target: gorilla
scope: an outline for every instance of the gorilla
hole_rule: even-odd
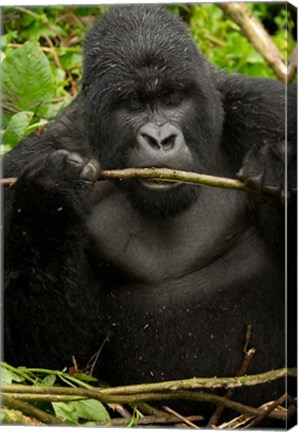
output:
[[[184,23],[165,10],[153,5],[114,6],[103,15],[85,38],[82,91],[40,134],[31,134],[4,158],[4,175],[19,177],[14,186],[5,189],[4,310],[4,359],[12,364],[60,369],[71,365],[73,355],[82,370],[97,352],[94,374],[112,385],[120,385],[196,377],[235,376],[241,363],[247,325],[252,325],[251,345],[257,350],[247,373],[259,373],[295,364],[295,334],[290,341],[284,328],[296,329],[294,312],[285,303],[295,305],[296,149],[296,88],[270,79],[256,79],[220,70],[209,63],[198,49]],[[96,181],[102,169],[120,169],[129,167],[163,167],[232,178],[239,177],[249,186],[251,193],[180,183],[140,179]],[[257,388],[243,388],[236,391],[234,398],[255,405],[280,397],[287,382],[280,380]],[[292,345],[292,356],[286,349]],[[289,233],[285,240],[285,226]]]

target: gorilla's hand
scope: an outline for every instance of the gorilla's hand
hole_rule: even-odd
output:
[[[89,198],[93,183],[97,179],[100,172],[100,164],[94,160],[88,160],[77,153],[69,152],[65,150],[57,150],[52,153],[47,154],[34,159],[31,163],[27,164],[13,187],[14,191],[13,207],[20,217],[18,219],[36,220],[40,217],[40,223],[53,222],[56,224],[69,221],[81,220],[88,213],[89,205]]]
[[[284,140],[272,145],[266,144],[259,148],[254,148],[248,152],[243,162],[243,166],[237,174],[238,178],[245,183],[250,190],[249,192],[252,197],[258,201],[263,200],[273,203],[281,203],[285,201],[285,198],[290,199],[296,192],[296,182],[295,178],[296,166],[296,161],[295,152],[290,145],[286,148]],[[285,169],[286,163],[288,167],[287,173]]]

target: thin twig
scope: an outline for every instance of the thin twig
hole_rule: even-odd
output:
[[[287,396],[287,393],[285,393],[279,398],[264,409],[262,413],[253,419],[250,423],[246,425],[243,429],[254,427],[259,424],[266,418],[267,418],[270,413],[276,408],[284,402]]]
[[[91,358],[88,362],[86,367],[82,370],[85,372],[88,371],[88,373],[92,376],[95,367],[102,350],[105,344],[108,342],[112,332],[110,331],[109,331],[98,350]]]
[[[127,419],[131,419],[131,417],[132,417],[130,413],[123,405],[119,404],[109,404],[109,408],[116,412],[122,417]]]
[[[23,46],[23,44],[15,43],[8,43],[7,46],[11,48],[19,48]],[[52,49],[48,47],[40,46],[40,47],[42,51],[52,53]]]
[[[181,420],[174,416],[169,414],[165,414],[162,416],[145,416],[137,420],[136,426],[156,424],[166,425],[169,424],[176,424],[181,423]],[[108,427],[112,426],[113,427],[127,427],[128,419],[119,418],[115,418],[110,420],[96,423],[97,426]],[[201,420],[201,416],[191,416],[185,418],[191,422]]]
[[[49,36],[45,36],[45,38],[50,48],[50,51],[53,56],[55,65],[59,69],[63,69],[61,65],[59,57],[57,53],[54,45],[50,37]]]
[[[244,430],[244,426],[251,422],[253,417],[256,418],[256,416],[251,415],[247,414],[243,414],[227,422],[223,423],[216,428],[220,430],[234,429],[238,428],[242,425]],[[283,408],[284,416],[284,421],[287,421],[290,417],[296,413],[296,407],[293,405],[289,405],[291,406],[287,409]],[[267,402],[267,403],[260,406],[258,408],[260,412],[260,416],[264,414],[265,410],[273,406],[271,405],[275,403],[274,401],[270,402]],[[274,409],[278,408],[276,407],[276,405]],[[268,412],[268,416],[270,417],[269,414]],[[288,394],[288,398],[290,397]]]
[[[195,429],[201,429],[191,421],[185,417],[181,415],[172,409],[166,406],[163,406],[164,410],[170,414],[171,414],[184,423],[189,426]]]
[[[4,185],[5,186],[12,186],[17,180],[17,178],[15,177],[11,177],[7,178],[4,178],[0,179],[0,184]]]
[[[249,365],[256,351],[254,348],[247,349],[252,336],[252,326],[248,324],[245,337],[245,342],[243,350],[243,357],[241,365],[236,374],[236,377],[242,376],[246,374]],[[207,427],[217,426],[225,408],[222,404],[222,406],[217,407],[215,411],[208,422]],[[227,392],[224,397],[229,400],[233,397],[236,388],[230,388]]]

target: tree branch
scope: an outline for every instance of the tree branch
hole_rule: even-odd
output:
[[[247,190],[247,189],[244,183],[238,180],[195,173],[165,168],[126,168],[128,169],[116,170],[103,170],[100,174],[98,180],[117,179],[123,179],[125,180],[138,178],[159,180],[175,182],[179,181],[180,182],[194,184],[200,184],[208,186],[218,187],[237,190]],[[17,181],[17,177],[6,178],[0,179],[0,184],[7,186],[12,186]]]
[[[278,78],[284,82],[288,82],[288,69],[284,58],[261,23],[252,15],[244,3],[219,3],[218,6],[223,9],[225,13],[231,17],[233,21],[239,25],[243,32],[249,40],[259,52],[278,77]]]
[[[3,405],[13,409],[18,410],[25,414],[33,417],[37,419],[43,423],[55,425],[60,425],[64,422],[58,420],[57,418],[52,415],[45,412],[23,401],[17,399],[11,396],[7,396],[6,394],[2,394],[2,401]]]
[[[250,191],[255,192],[255,190],[250,189],[245,183],[239,180],[202,174],[164,168],[156,168],[131,168],[115,170],[104,170],[100,172],[99,176],[96,180],[98,181],[103,180],[112,180],[119,179],[126,180],[140,178],[144,179],[157,180],[172,182],[180,182],[189,184],[210,186],[213,187],[250,192]],[[0,184],[7,186],[12,186],[17,182],[17,177],[6,178],[0,179]],[[278,204],[278,202],[285,203],[285,196],[282,192],[279,197],[278,195],[274,198]]]
[[[114,401],[109,396],[124,395],[137,395],[141,393],[164,392],[175,392],[181,390],[192,390],[206,388],[206,389],[225,388],[233,388],[245,386],[253,386],[273,381],[282,378],[286,376],[291,377],[296,377],[297,373],[295,368],[288,369],[284,368],[273,370],[259,374],[234,377],[194,378],[182,380],[167,381],[158,383],[140,384],[126,386],[112,387],[102,389],[94,388],[94,390],[77,388],[74,389],[61,387],[58,394],[71,395],[78,395],[92,397],[103,397],[103,400]],[[11,385],[1,385],[2,391],[9,393],[57,394],[57,387],[43,386],[39,387]]]
[[[33,416],[43,422],[53,424],[54,419],[50,417],[47,421],[41,417],[39,411],[33,414],[32,409],[36,409],[24,401],[39,401],[68,400],[74,400],[90,398],[98,400],[105,403],[117,403],[124,404],[177,399],[181,399],[212,403],[217,406],[224,406],[241,413],[253,416],[260,416],[264,413],[262,410],[233,401],[217,395],[196,390],[203,388],[209,389],[220,388],[234,388],[244,386],[253,386],[258,384],[262,384],[287,376],[296,376],[296,370],[283,368],[255,375],[227,378],[197,378],[157,383],[133,385],[110,388],[91,388],[44,386],[12,385],[2,385],[1,389],[3,397],[4,404],[12,408],[20,410],[25,413]],[[273,418],[285,419],[287,415],[287,411],[281,411],[276,410],[265,414]]]
[[[27,406],[32,407],[28,403],[23,402],[29,395],[30,389],[32,394],[27,399],[31,401],[51,401],[51,395],[54,401],[57,395],[69,394],[83,396],[88,399],[92,398],[104,403],[116,403],[127,404],[148,401],[158,401],[179,399],[190,400],[198,402],[205,402],[220,406],[222,405],[238,412],[252,416],[258,416],[263,414],[262,410],[236,402],[214,394],[198,391],[187,391],[187,390],[171,392],[148,392],[135,394],[131,395],[127,394],[115,395],[104,395],[101,390],[91,390],[80,388],[48,387],[40,387],[13,385],[15,392],[9,393],[2,389],[2,395],[4,404],[14,409],[18,409],[35,417],[44,422],[40,417],[27,410]],[[279,419],[286,419],[287,412],[274,411],[269,413],[268,417]],[[18,393],[16,387],[27,387],[27,393],[14,397]],[[45,394],[35,394],[35,389],[40,389]],[[33,399],[32,395],[36,396]],[[22,409],[22,404],[25,404]]]

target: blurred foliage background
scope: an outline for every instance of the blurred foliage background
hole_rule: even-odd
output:
[[[21,138],[42,127],[65,105],[76,95],[79,90],[82,67],[82,44],[85,34],[95,21],[109,7],[105,6],[79,6],[67,7],[63,6],[47,7],[7,7],[2,9],[2,48],[1,59],[3,76],[2,81],[2,152],[6,152],[19,142]],[[256,77],[267,77],[276,79],[275,74],[243,34],[239,26],[226,16],[222,9],[215,4],[171,5],[165,6],[173,13],[180,16],[189,26],[195,40],[205,55],[212,63],[224,69],[229,73],[240,73]],[[284,56],[294,48],[296,35],[296,8],[286,3],[247,3],[249,10],[261,21]]]

